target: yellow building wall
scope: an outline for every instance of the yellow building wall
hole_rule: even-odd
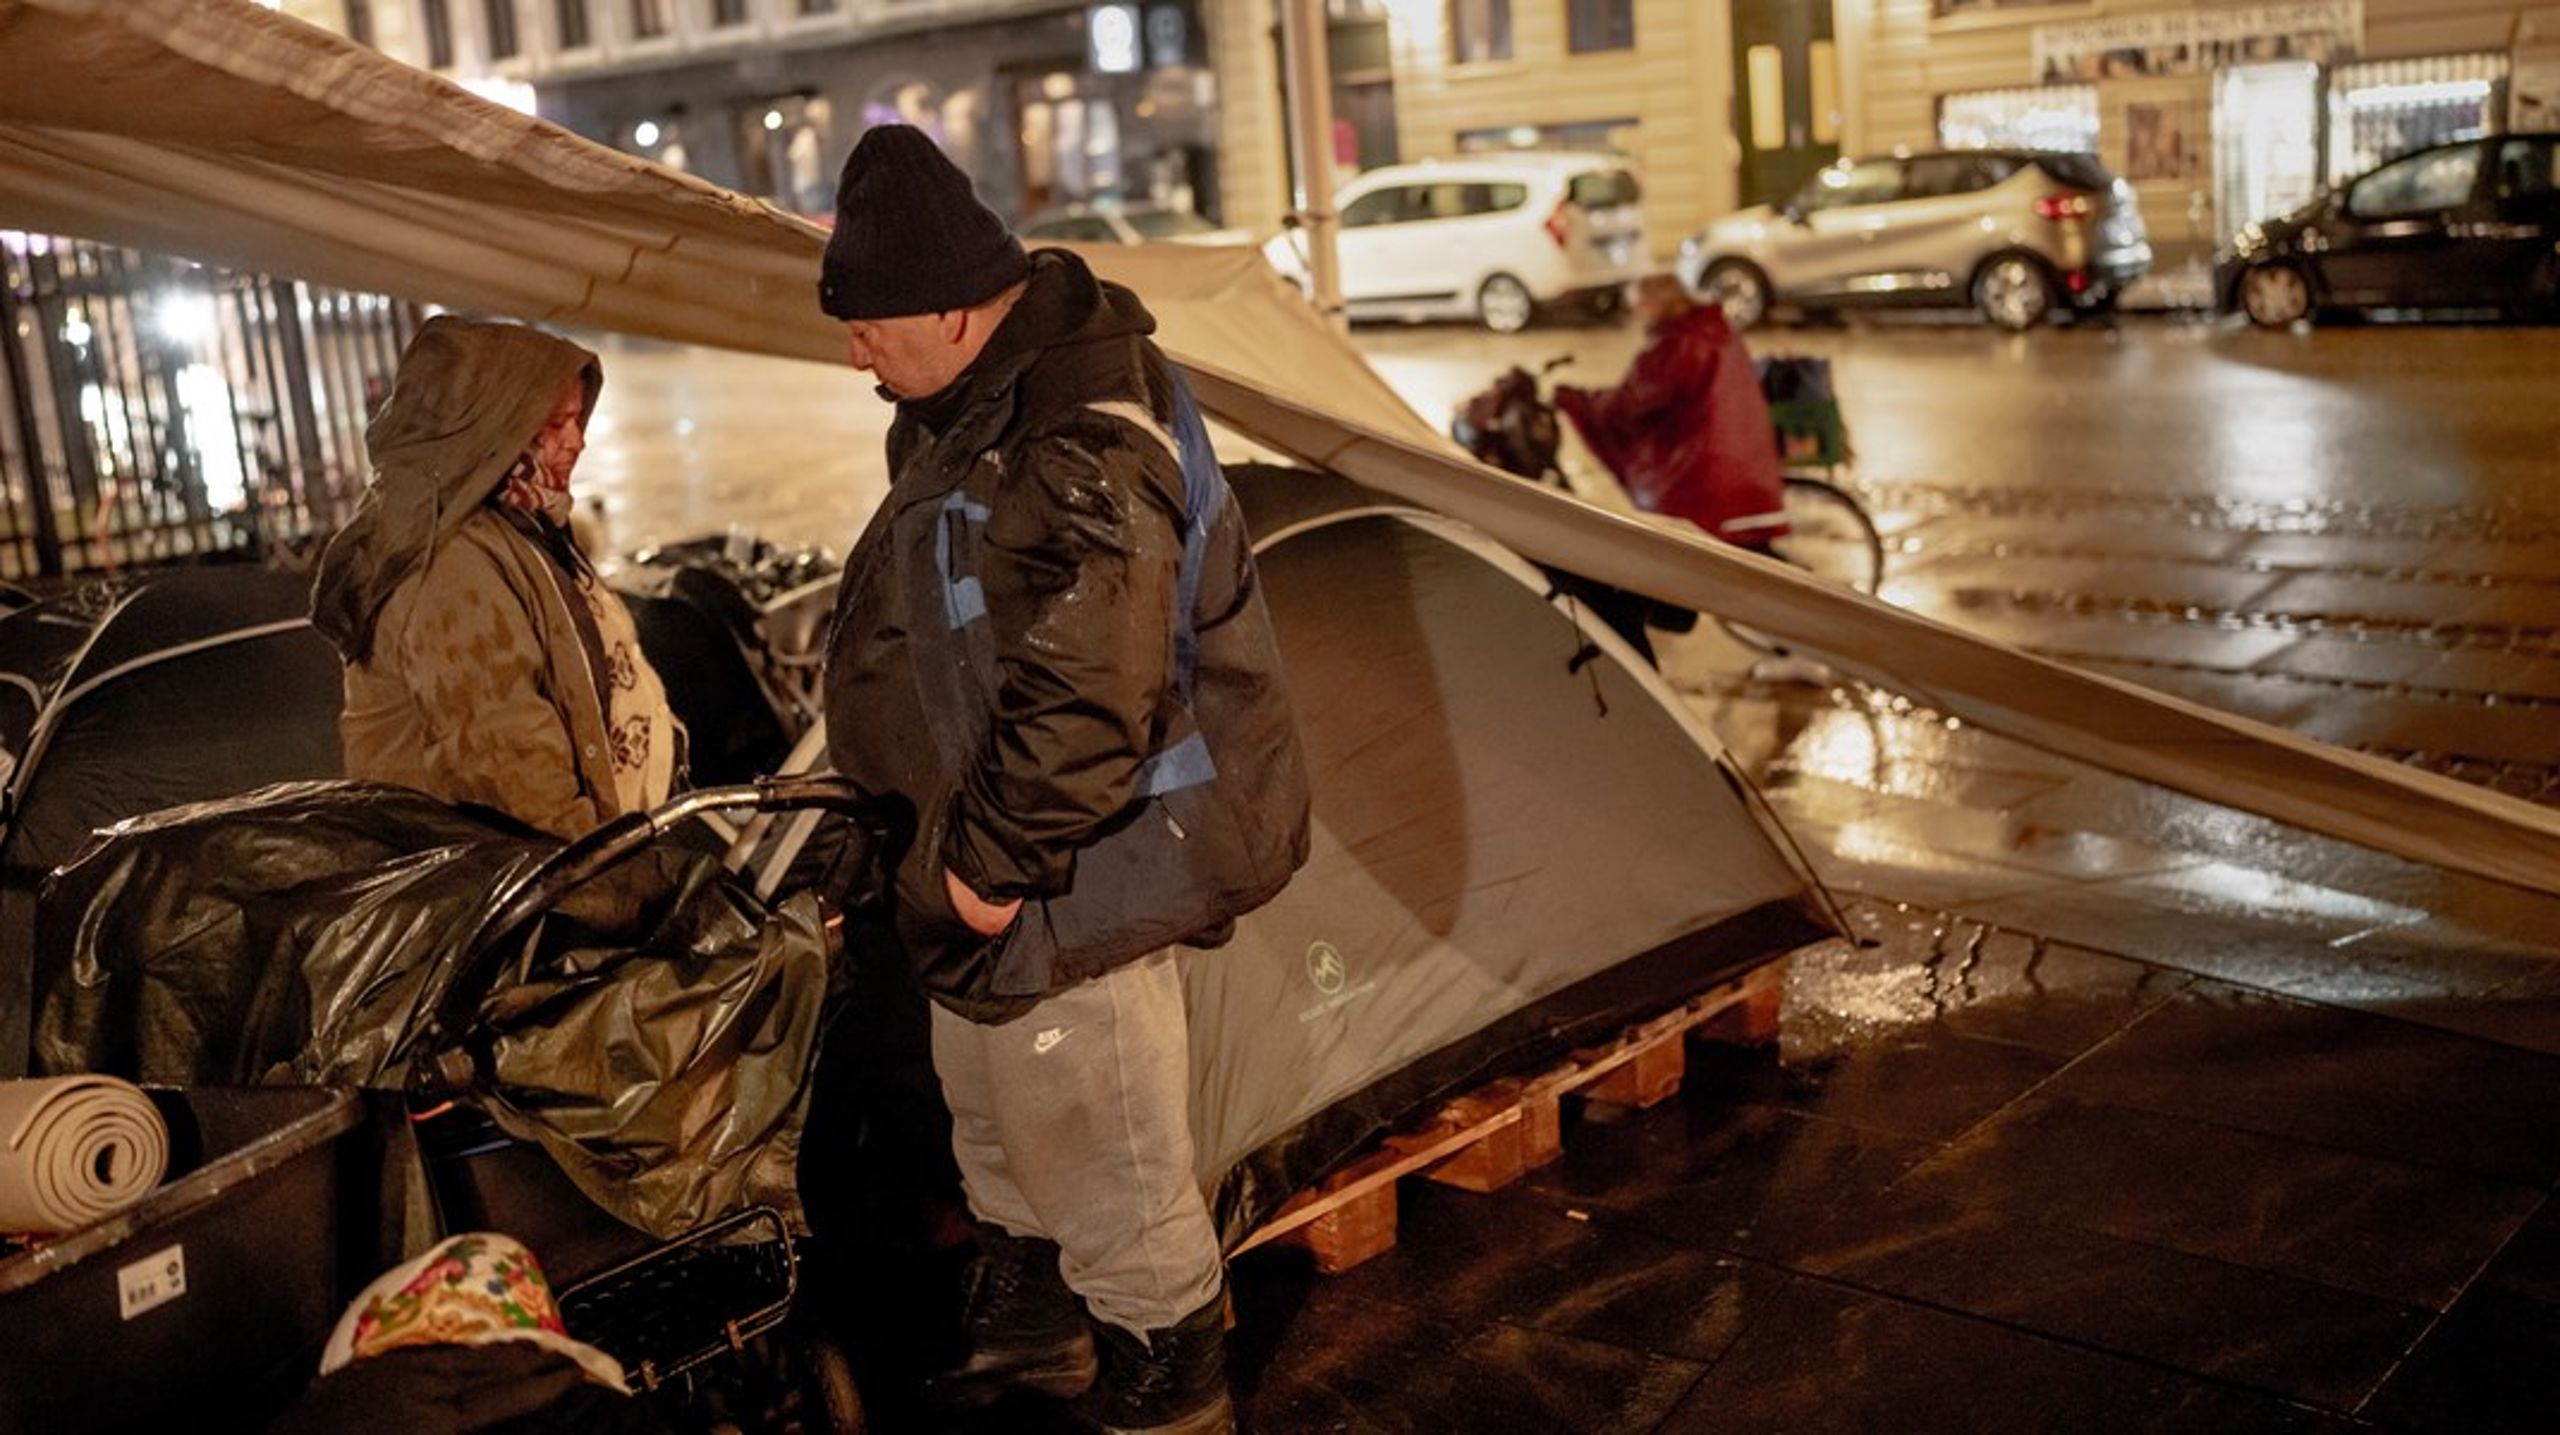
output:
[[[1675,251],[1681,238],[1706,220],[1734,208],[1739,155],[1730,125],[1731,36],[1726,7],[1711,0],[1635,0],[1635,49],[1591,54],[1570,52],[1564,0],[1512,0],[1513,56],[1509,60],[1452,65],[1446,5],[1432,0],[1391,0],[1390,24],[1399,148],[1405,161],[1454,156],[1461,132],[1500,127],[1562,125],[1631,118],[1636,122],[1629,149],[1645,185],[1644,220],[1648,242],[1659,260]]]
[[[1291,203],[1287,119],[1280,85],[1274,0],[1212,0],[1205,5],[1210,59],[1218,91],[1219,192],[1222,224],[1262,234],[1275,231]]]

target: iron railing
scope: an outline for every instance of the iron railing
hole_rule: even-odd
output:
[[[59,237],[0,231],[0,579],[24,580],[213,556],[269,557],[333,530],[351,509],[366,475],[362,428],[422,318],[415,305]]]

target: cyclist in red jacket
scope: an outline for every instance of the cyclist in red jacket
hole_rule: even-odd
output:
[[[1782,466],[1770,415],[1751,357],[1716,305],[1696,303],[1676,277],[1655,274],[1636,283],[1631,307],[1646,326],[1647,340],[1623,382],[1611,389],[1556,388],[1555,400],[1592,452],[1621,482],[1641,509],[1690,520],[1714,537],[1760,551],[1785,534]]]

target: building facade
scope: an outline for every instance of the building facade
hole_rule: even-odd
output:
[[[1998,144],[2093,150],[2135,186],[2156,244],[2175,257],[2406,148],[2497,124],[2560,125],[2560,3],[2516,0],[1327,0],[1335,114],[1333,173],[1505,147],[1608,149],[1629,155],[1644,178],[1646,233],[1659,258],[1697,225],[1742,205],[1785,196],[1839,154]],[[587,133],[806,213],[823,214],[842,156],[868,124],[905,119],[935,133],[999,210],[1019,220],[1060,204],[1121,201],[1184,205],[1226,225],[1269,232],[1293,204],[1274,0],[499,0],[286,0],[287,8]]]
[[[1279,134],[1276,94],[1262,100],[1274,116],[1258,121],[1255,104],[1221,105],[1219,63],[1250,64],[1257,78],[1270,72],[1247,45],[1216,34],[1206,0],[1120,0],[1062,5],[1050,0],[288,0],[293,12],[596,139],[812,216],[826,216],[842,160],[864,128],[893,120],[926,128],[972,176],[989,203],[1016,221],[1075,203],[1161,203],[1221,218],[1225,152],[1255,153],[1255,130]],[[1271,163],[1246,160],[1241,174],[1257,188],[1275,183]],[[1247,205],[1275,224],[1281,203]]]
[[[2536,33],[2560,35],[2553,6],[2504,0],[1840,0],[1839,22],[1856,64],[1850,128],[1861,150],[2016,143],[2093,150],[2136,188],[2155,241],[2168,253],[2202,251],[2245,224],[2299,206],[2323,184],[2352,176],[2401,151],[2521,121],[2548,125],[2535,75]]]

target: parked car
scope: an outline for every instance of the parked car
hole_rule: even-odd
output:
[[[1024,226],[1019,236],[1026,241],[1101,244],[1183,243],[1198,244],[1239,244],[1251,242],[1250,230],[1220,228],[1192,211],[1150,204],[1127,206],[1074,206],[1041,214]]]
[[[2337,185],[2291,215],[2247,227],[2216,260],[2216,293],[2223,306],[2268,327],[2285,327],[2325,309],[2494,307],[2551,314],[2560,308],[2560,134],[2496,135],[2423,149]]]
[[[1720,302],[1737,328],[1756,324],[1776,302],[1814,311],[1861,306],[1972,307],[2004,330],[2025,331],[2065,308],[2086,312],[2106,308],[2150,269],[2153,255],[2131,188],[2091,155],[2019,150],[1978,150],[1846,160],[1826,167],[1784,204],[1756,206],[1710,224],[1683,243],[1675,269],[1692,290]]]
[[[1641,183],[1621,159],[1598,153],[1505,152],[1446,161],[1380,167],[1360,176],[1339,190],[1339,251],[1345,302],[1354,318],[1474,317],[1496,332],[1517,332],[1542,310],[1576,301],[1611,308],[1622,286],[1642,272],[1647,260],[1639,211]],[[1308,283],[1304,234],[1293,227],[1272,238],[1263,251],[1276,269],[1301,284]]]

